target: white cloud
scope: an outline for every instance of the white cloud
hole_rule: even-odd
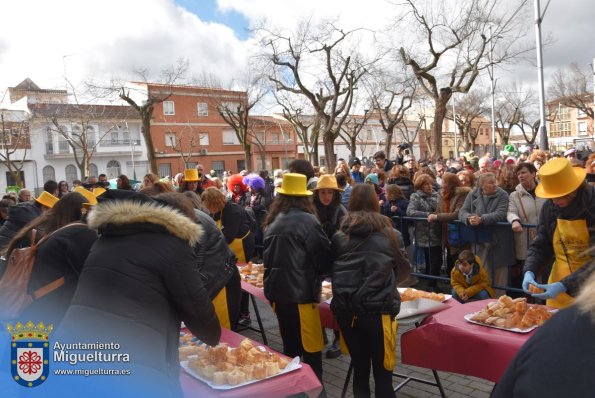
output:
[[[202,22],[197,16],[177,6],[170,0],[107,0],[100,2],[57,0],[39,1],[4,2],[0,16],[0,76],[0,87],[15,86],[28,76],[43,88],[64,88],[64,65],[69,80],[75,84],[88,77],[100,80],[114,76],[131,78],[134,68],[146,68],[154,73],[150,75],[156,79],[161,69],[175,64],[179,58],[189,59],[191,68],[190,74],[215,73],[224,79],[239,74],[245,63],[247,45],[238,40],[231,28],[219,24]]]

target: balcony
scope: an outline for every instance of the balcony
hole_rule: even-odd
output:
[[[103,147],[125,146],[136,145],[140,145],[140,139],[134,139],[132,140],[103,140],[100,142],[100,146]]]

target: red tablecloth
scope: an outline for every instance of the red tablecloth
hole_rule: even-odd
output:
[[[403,334],[401,338],[401,355],[402,363],[431,369],[457,373],[481,378],[497,383],[510,362],[520,348],[534,332],[526,333],[516,333],[474,324],[468,322],[464,319],[464,315],[481,310],[489,302],[495,300],[491,299],[455,306],[426,318],[420,326]]]
[[[326,328],[339,330],[339,328],[330,309],[330,305],[322,301],[319,305],[320,314],[322,326]],[[264,290],[248,283],[242,280],[241,285],[242,290],[252,295],[263,302],[269,304],[269,302],[266,298],[264,294]]]
[[[185,398],[222,397],[250,397],[269,398],[284,397],[302,392],[306,393],[309,397],[317,397],[322,390],[322,386],[309,365],[302,363],[302,368],[297,370],[252,384],[228,390],[218,390],[212,389],[206,384],[190,376],[181,370],[180,381]],[[225,342],[230,344],[230,346],[238,346],[245,337],[236,333],[222,328],[221,342]],[[254,343],[260,345],[261,343],[256,342]]]

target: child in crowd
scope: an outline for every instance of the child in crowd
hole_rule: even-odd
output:
[[[451,272],[451,277],[452,295],[460,302],[464,303],[470,301],[483,300],[494,296],[494,294],[488,274],[482,266],[480,258],[474,255],[471,250],[463,250],[458,256],[458,258]]]

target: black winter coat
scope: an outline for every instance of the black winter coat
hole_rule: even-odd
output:
[[[320,299],[322,275],[328,274],[330,270],[326,269],[330,262],[330,243],[316,217],[297,208],[292,208],[286,213],[280,213],[266,229],[264,236],[264,292],[267,299],[271,302],[304,304],[309,303],[317,303]]]
[[[178,345],[180,324],[182,320],[192,333],[205,343],[213,346],[219,342],[221,330],[215,311],[201,280],[193,247],[200,238],[203,229],[189,218],[168,207],[155,204],[126,201],[115,201],[100,204],[91,211],[88,219],[89,227],[97,229],[100,235],[86,261],[71,305],[64,318],[58,336],[64,341],[87,342],[118,342],[121,346],[119,353],[130,353],[130,362],[125,366],[132,369],[132,375],[117,379],[114,383],[134,384],[143,396],[148,391],[152,396],[167,397],[180,395]],[[109,384],[115,391],[118,386]]]
[[[42,214],[42,211],[40,206],[34,203],[22,203],[8,208],[8,216],[5,222],[0,229],[0,251],[4,249],[10,242],[15,235],[27,224]],[[20,242],[16,247],[27,247],[31,245],[28,237],[27,237]]]
[[[553,241],[558,219],[573,220],[585,220],[589,234],[589,248],[595,247],[595,187],[591,186],[585,186],[579,190],[577,196],[567,208],[561,208],[555,205],[552,200],[548,200],[543,206],[539,219],[536,238],[530,245],[524,267],[523,272],[530,271],[537,275],[543,264],[551,264],[554,254]],[[567,289],[566,293],[572,296],[576,295],[582,285],[595,270],[595,262],[591,262],[561,280]],[[590,256],[585,256],[586,260]]]
[[[253,234],[247,234],[250,230],[250,222],[245,209],[240,205],[227,201],[222,211],[213,215],[213,219],[217,221],[221,220],[222,226],[222,232],[228,245],[236,239],[244,238],[243,243],[244,252],[246,257],[246,261],[248,261],[252,258],[254,251],[254,238]]]
[[[336,317],[349,317],[363,315],[388,314],[395,317],[400,309],[400,297],[397,289],[397,274],[400,262],[403,267],[409,267],[406,254],[400,233],[396,231],[398,238],[398,248],[393,247],[387,236],[378,231],[372,231],[369,226],[363,225],[352,230],[350,236],[343,230],[337,232],[333,237],[332,243],[334,260],[332,275],[332,281],[333,299],[331,303],[331,309]]]
[[[197,256],[197,262],[202,281],[212,301],[219,292],[229,281],[232,275],[231,273],[226,273],[225,270],[231,270],[239,274],[236,265],[236,257],[227,244],[223,235],[212,218],[205,213],[199,210],[195,210],[196,219],[198,224],[202,226],[204,232],[195,247],[195,252]],[[224,267],[226,263],[231,267]]]
[[[97,233],[93,230],[89,229],[86,224],[76,223],[63,228],[53,233],[38,246],[35,260],[27,291],[31,294],[40,288],[62,277],[65,277],[65,284],[35,301],[25,309],[22,315],[22,319],[37,319],[42,320],[46,323],[53,323],[56,329],[59,325],[70,304],[86,259],[93,244],[97,238]]]
[[[592,359],[595,354],[595,325],[589,313],[582,313],[577,305],[572,305],[556,314],[541,327],[535,333],[521,348],[496,386],[491,396],[493,398],[526,397],[554,398],[563,397],[592,397],[595,390],[595,380],[592,376],[595,372],[595,363]]]

